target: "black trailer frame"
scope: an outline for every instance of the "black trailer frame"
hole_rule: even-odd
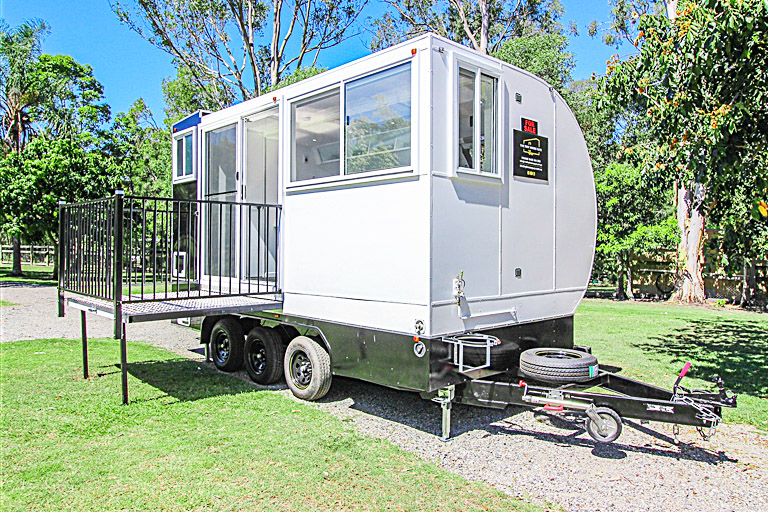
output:
[[[269,220],[280,222],[280,205],[126,196],[118,190],[113,197],[81,203],[59,205],[59,317],[64,315],[65,303],[80,312],[84,379],[89,378],[86,313],[94,313],[114,321],[114,338],[120,340],[120,361],[123,404],[128,404],[127,346],[126,327],[128,323],[205,316],[200,341],[208,346],[211,325],[224,318],[233,318],[245,326],[271,323],[292,325],[318,340],[330,356],[332,373],[422,394],[442,406],[442,440],[450,438],[452,402],[502,409],[509,405],[580,411],[587,416],[587,431],[598,441],[609,442],[620,434],[622,417],[696,426],[701,431],[716,428],[722,419],[722,407],[736,407],[736,396],[727,396],[722,379],[717,378],[718,392],[685,389],[679,384],[691,365],[684,367],[671,391],[602,370],[587,380],[560,385],[525,378],[519,367],[520,349],[545,346],[552,350],[591,352],[588,347],[574,347],[572,316],[432,338],[282,315],[282,292],[276,271],[271,280],[268,255],[262,268],[257,257],[256,279],[252,279],[251,245],[260,256],[263,249],[269,250]],[[203,264],[233,272],[237,280],[224,288],[220,271],[217,285],[211,282],[213,270],[209,271],[207,287],[201,278]],[[193,271],[180,275],[176,258],[184,237]],[[491,364],[493,348],[511,349],[515,356],[496,366]],[[464,350],[485,353],[485,362],[468,363]],[[207,213],[207,218],[218,218],[215,233],[208,221],[205,234],[198,217]],[[246,233],[235,233],[235,215],[247,226]],[[249,262],[243,270],[242,257],[233,259],[231,252],[242,255],[246,249]],[[616,429],[602,438],[600,432],[613,420]],[[276,256],[272,269],[279,268]],[[240,266],[235,274],[235,259]]]

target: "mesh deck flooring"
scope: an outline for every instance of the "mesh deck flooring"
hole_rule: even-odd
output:
[[[269,296],[240,296],[201,298],[188,298],[184,297],[172,298],[170,293],[168,298],[159,298],[155,301],[135,303],[123,303],[122,308],[122,320],[127,323],[226,314],[238,314],[277,309],[282,309],[282,301]],[[111,318],[115,317],[114,304],[109,301],[81,296],[70,296],[66,299],[70,306],[82,310],[100,313]],[[137,296],[125,299],[128,300],[141,298]],[[179,295],[186,295],[185,291]]]

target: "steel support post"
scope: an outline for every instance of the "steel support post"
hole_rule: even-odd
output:
[[[455,385],[450,385],[437,391],[439,395],[431,400],[438,403],[441,405],[442,419],[441,432],[440,441],[449,441],[451,430],[451,416],[452,402],[455,396]]]
[[[114,339],[121,339],[121,331],[124,339],[124,328],[122,314],[122,289],[123,243],[123,206],[124,192],[116,189],[114,199],[114,224],[113,228],[114,246],[114,260],[113,264],[114,274],[113,279],[114,319]]]
[[[65,262],[63,256],[64,248],[66,247],[65,240],[65,221],[64,216],[66,211],[64,207],[67,203],[61,199],[58,203],[58,244],[56,254],[57,258],[56,263],[58,271],[58,283],[57,287],[58,295],[58,317],[64,317],[65,313],[64,280],[64,269]]]
[[[83,373],[83,378],[88,380],[89,376],[88,354],[87,343],[87,330],[86,315],[86,311],[81,310],[81,324],[82,346]]]
[[[128,392],[127,354],[126,331],[125,323],[121,323],[121,328],[122,334],[120,340],[121,364],[120,362],[121,370],[122,396],[122,401],[123,405],[128,405],[129,401]]]

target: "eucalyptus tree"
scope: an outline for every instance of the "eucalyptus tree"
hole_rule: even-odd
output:
[[[608,109],[640,108],[647,119],[648,136],[639,143],[624,148],[639,156],[640,163],[647,172],[675,187],[677,219],[681,242],[679,252],[684,279],[676,298],[686,302],[703,302],[705,298],[703,279],[703,246],[707,216],[726,208],[737,196],[747,201],[753,222],[765,217],[762,207],[768,195],[768,122],[768,7],[764,0],[705,0],[676,2],[669,0],[665,4],[667,15],[634,13],[637,35],[632,42],[638,52],[621,62],[617,56],[608,63],[607,75],[601,82],[601,104]]]
[[[372,50],[379,50],[426,32],[432,32],[471,47],[485,54],[497,52],[505,41],[514,37],[546,33],[560,33],[562,29],[560,18],[564,11],[559,0],[480,0],[476,1],[462,0],[384,0],[390,10],[372,23],[375,31],[371,44]]]
[[[153,45],[172,55],[178,69],[185,69],[186,76],[215,108],[225,108],[236,96],[243,100],[260,95],[268,87],[274,87],[289,70],[315,66],[322,52],[356,35],[354,27],[368,0],[202,0],[191,2],[183,0],[114,0],[111,5],[121,21]]]

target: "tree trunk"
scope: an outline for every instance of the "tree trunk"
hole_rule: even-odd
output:
[[[488,1],[486,0],[480,0],[479,4],[481,13],[480,45],[480,51],[485,54],[488,54],[488,43],[490,27],[490,17]]]
[[[625,286],[624,282],[625,276],[625,271],[621,259],[619,259],[619,264],[620,266],[617,275],[616,290],[617,288],[617,300],[625,300],[627,299]]]
[[[751,303],[757,286],[756,275],[756,266],[754,261],[750,261],[745,257],[743,264],[743,272],[742,293],[740,303],[740,307],[745,307]]]
[[[706,299],[702,266],[703,262],[702,251],[704,238],[705,216],[697,207],[703,203],[706,190],[701,183],[693,183],[693,192],[681,182],[678,186],[677,207],[677,220],[681,239],[679,247],[679,257],[683,267],[682,284],[674,296],[674,300],[686,303],[704,303]]]
[[[627,299],[634,300],[635,298],[633,291],[633,274],[631,260],[631,254],[627,257],[626,266],[626,290],[625,294]]]
[[[16,236],[12,236],[12,270],[10,276],[18,277],[23,275],[21,260],[21,246],[20,239]]]

